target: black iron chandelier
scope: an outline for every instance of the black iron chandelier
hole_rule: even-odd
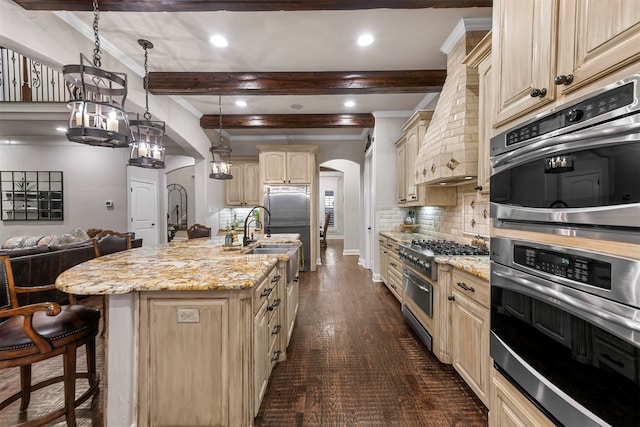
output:
[[[132,120],[130,123],[133,139],[131,143],[131,147],[129,165],[146,168],[165,169],[165,149],[163,145],[163,138],[165,134],[165,121],[151,121],[151,114],[149,113],[148,98],[148,50],[153,48],[153,44],[149,40],[139,39],[138,44],[144,48],[144,61],[145,75],[144,79],[145,97],[145,106],[144,121],[137,115],[137,120]]]
[[[210,178],[224,180],[233,178],[230,172],[231,165],[230,160],[231,148],[223,143],[222,124],[221,95],[219,95],[219,142],[215,147],[213,144],[209,150],[212,154],[211,169]]]
[[[80,53],[80,64],[74,65],[66,65],[62,67],[65,84],[70,97],[68,104],[70,111],[69,125],[66,135],[70,141],[96,146],[117,147],[129,147],[130,130],[127,115],[124,109],[124,105],[127,93],[127,74],[112,72],[101,69],[101,55],[98,28],[99,17],[98,2],[93,0],[93,26],[95,41],[95,46],[93,52],[93,66],[88,65],[88,59]]]

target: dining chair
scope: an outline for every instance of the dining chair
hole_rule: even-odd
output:
[[[20,390],[0,402],[0,411],[20,399],[20,412],[26,411],[29,405],[32,393],[45,387],[62,381],[64,385],[64,405],[39,417],[18,425],[21,426],[39,426],[50,423],[64,415],[67,426],[76,427],[75,408],[84,402],[98,390],[99,384],[96,368],[95,338],[99,328],[100,311],[94,308],[76,303],[70,294],[70,305],[60,305],[54,302],[44,302],[19,306],[17,295],[21,293],[39,292],[55,289],[55,285],[27,287],[16,286],[9,258],[0,257],[0,325],[0,369],[19,367],[21,382]],[[32,364],[54,357],[59,355],[63,356],[63,374],[45,379],[32,385]],[[76,365],[77,348],[86,345],[86,354],[87,372],[77,372]],[[76,382],[77,378],[88,378],[89,388],[76,399]]]
[[[103,230],[94,237],[93,242],[95,254],[96,258],[102,256],[121,251],[131,249],[131,235],[126,233],[122,233],[110,230]]]
[[[196,223],[191,226],[187,229],[187,233],[188,239],[208,237],[212,236],[211,235],[211,228],[201,224]]]
[[[320,246],[326,248],[327,246],[327,231],[330,221],[331,216],[331,212],[327,212],[325,216],[325,220],[323,229],[321,232],[321,239]]]

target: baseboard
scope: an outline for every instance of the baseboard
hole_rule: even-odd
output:
[[[377,274],[374,273],[372,276],[372,281],[375,282],[383,282],[383,281],[379,273]]]
[[[347,250],[343,250],[343,252],[342,254],[346,256],[359,256],[360,254],[360,253],[359,249],[349,249]]]
[[[359,265],[365,268],[369,269],[366,264],[366,260],[362,258],[359,258],[358,262],[358,266]]]

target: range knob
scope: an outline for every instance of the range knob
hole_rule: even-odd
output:
[[[583,117],[583,111],[579,109],[575,108],[568,111],[565,116],[568,122],[575,122],[579,120]]]

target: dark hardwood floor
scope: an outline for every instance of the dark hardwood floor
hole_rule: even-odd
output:
[[[371,282],[371,272],[358,265],[356,256],[342,256],[342,240],[329,240],[327,249],[321,250],[322,264],[314,273],[301,273],[300,302],[297,322],[287,354],[288,359],[275,367],[259,413],[255,421],[256,426],[443,426],[487,426],[487,410],[450,365],[441,364],[420,342],[403,320],[399,304],[383,284]],[[34,393],[28,412],[20,415],[17,402],[0,411],[0,426],[9,426],[35,417],[62,402],[62,387],[54,386]],[[102,402],[102,391],[76,410],[78,426],[103,426]],[[18,369],[0,370],[0,400],[19,388]],[[34,377],[40,377],[63,371],[60,358],[34,365]],[[102,376],[104,366],[103,339],[97,338],[98,368]],[[101,298],[89,298],[85,303],[100,305]],[[84,366],[84,350],[78,355],[78,365]],[[62,419],[51,425],[64,426],[66,422]]]
[[[322,264],[314,273],[301,273],[299,312],[286,359],[275,367],[256,421],[257,426],[487,426],[487,410],[451,366],[440,363],[432,353],[428,352],[404,321],[397,301],[382,283],[372,283],[370,271],[358,265],[356,256],[342,256],[342,240],[329,240],[327,249],[321,251]]]

